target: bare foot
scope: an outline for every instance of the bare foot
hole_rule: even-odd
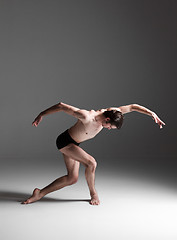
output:
[[[36,188],[35,188],[33,192],[32,196],[23,202],[21,203],[23,204],[27,204],[32,203],[36,201],[37,201],[43,197],[40,195],[40,189]]]
[[[96,192],[95,194],[91,196],[90,204],[93,205],[99,205],[100,203],[100,201]]]

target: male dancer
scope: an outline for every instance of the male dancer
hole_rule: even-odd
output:
[[[34,202],[42,198],[47,194],[60,189],[66,186],[71,185],[77,182],[78,177],[79,173],[79,167],[81,162],[85,167],[85,175],[88,185],[90,192],[91,199],[90,202],[91,205],[97,205],[100,203],[98,195],[95,188],[95,172],[97,164],[94,158],[83,150],[79,145],[82,142],[95,137],[103,128],[112,129],[118,129],[122,126],[123,120],[123,115],[130,112],[135,111],[151,116],[156,123],[162,128],[165,124],[155,113],[148,109],[144,107],[137,104],[132,104],[124,106],[107,108],[98,110],[97,111],[93,110],[88,111],[80,109],[64,103],[60,102],[42,112],[37,116],[32,125],[37,127],[41,121],[43,117],[49,114],[62,111],[76,118],[77,118],[77,122],[70,128],[58,136],[56,143],[59,150],[63,155],[67,170],[67,175],[61,177],[57,179],[47,186],[42,189],[35,188],[33,192],[32,196],[22,203],[26,204]]]

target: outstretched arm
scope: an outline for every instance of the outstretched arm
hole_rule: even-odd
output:
[[[124,106],[119,107],[119,108],[123,114],[129,113],[130,112],[135,111],[151,116],[155,122],[159,125],[160,129],[161,128],[166,124],[158,117],[156,113],[143,106],[136,104],[132,104]]]
[[[37,127],[40,122],[41,122],[43,117],[46,115],[51,114],[57,112],[63,111],[68,114],[73,116],[79,119],[84,119],[86,116],[86,112],[88,111],[84,110],[80,110],[80,109],[64,103],[61,102],[41,112],[35,119],[32,124],[32,125]]]

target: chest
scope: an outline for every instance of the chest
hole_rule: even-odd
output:
[[[92,122],[89,122],[85,124],[84,125],[84,134],[89,138],[91,138],[95,136],[103,129],[102,125],[100,125],[96,124],[91,121]]]

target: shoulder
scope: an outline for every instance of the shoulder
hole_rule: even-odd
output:
[[[83,109],[79,109],[79,110],[75,112],[76,117],[80,119],[82,121],[88,121],[88,120],[90,117],[90,111]]]

